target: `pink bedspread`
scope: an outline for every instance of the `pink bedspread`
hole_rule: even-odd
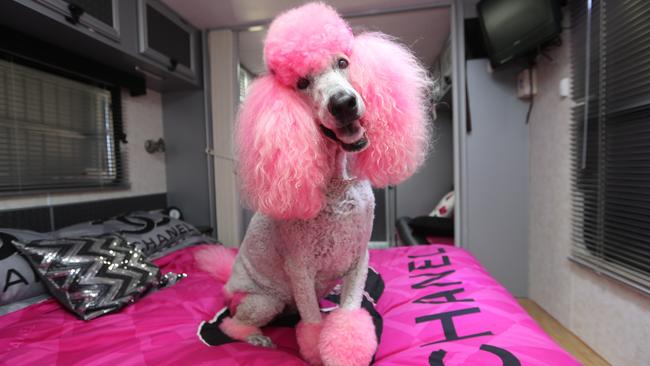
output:
[[[384,291],[376,305],[376,309],[383,319],[383,331],[379,348],[375,357],[376,365],[487,366],[571,366],[579,364],[548,337],[517,303],[515,299],[486,272],[471,255],[462,250],[444,244],[371,251],[371,264],[380,274],[385,284]],[[224,305],[219,283],[195,269],[192,253],[199,248],[193,246],[169,255],[157,261],[163,270],[188,273],[188,277],[176,285],[151,294],[120,312],[85,322],[66,312],[53,300],[48,300],[10,314],[0,317],[0,364],[7,365],[305,365],[298,356],[293,328],[285,326],[270,327],[264,331],[278,344],[278,349],[262,349],[238,342],[210,346],[202,342],[197,335],[201,323],[210,321]]]

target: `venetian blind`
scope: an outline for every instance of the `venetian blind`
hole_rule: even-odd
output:
[[[243,102],[247,92],[248,88],[254,79],[256,77],[240,64],[238,68],[239,90],[239,103]]]
[[[112,103],[119,103],[119,96],[109,90],[52,74],[5,59],[0,59],[0,193],[14,193],[95,187],[112,187],[124,184],[125,168],[123,152],[119,151],[114,132],[114,116],[117,110]]]
[[[572,259],[645,292],[650,292],[650,2],[642,0],[632,1],[608,0],[575,0],[569,2],[571,21],[571,41],[574,107],[573,111],[572,152],[573,205],[574,209]]]

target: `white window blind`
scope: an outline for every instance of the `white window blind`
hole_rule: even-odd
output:
[[[115,93],[100,87],[59,76],[17,63],[11,60],[0,59],[0,194],[12,194],[39,191],[54,191],[66,189],[113,187],[125,185],[125,155],[119,149],[114,130],[115,103],[119,103],[119,96],[115,99]]]
[[[240,64],[238,68],[239,90],[239,103],[243,102],[247,92],[248,88],[254,79],[256,77],[246,69]]]
[[[575,261],[650,294],[650,1],[593,0],[574,0],[569,3],[571,19],[571,41],[574,107],[572,136],[573,152],[572,176],[573,180],[574,238],[571,258]]]

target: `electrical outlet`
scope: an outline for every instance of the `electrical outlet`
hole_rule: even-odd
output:
[[[517,81],[517,97],[521,99],[529,99],[537,94],[537,73],[535,68],[528,68],[523,70],[518,74]]]
[[[564,78],[560,80],[559,87],[559,94],[561,98],[565,98],[569,96],[570,90],[570,82],[569,78]]]

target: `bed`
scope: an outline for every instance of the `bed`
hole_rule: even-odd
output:
[[[468,252],[452,246],[433,244],[371,251],[371,261],[364,303],[374,317],[380,343],[374,358],[374,365],[491,366],[501,365],[571,366],[580,364],[550,339],[500,284],[496,282]],[[291,314],[279,319],[264,329],[277,345],[276,349],[259,348],[229,339],[218,330],[218,323],[227,313],[221,291],[221,284],[196,268],[192,254],[203,246],[199,245],[178,250],[154,261],[162,270],[188,274],[187,278],[174,285],[150,294],[118,312],[87,321],[80,320],[65,310],[53,299],[48,299],[0,317],[0,364],[7,365],[270,365],[306,365],[299,357],[293,329],[297,319]],[[335,290],[322,304],[324,313],[336,306],[337,295]]]

